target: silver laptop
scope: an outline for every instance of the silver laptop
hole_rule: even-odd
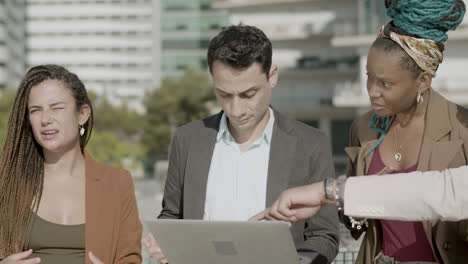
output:
[[[170,264],[268,264],[297,264],[299,261],[288,225],[283,222],[272,222],[268,221],[256,222],[218,221],[186,220],[157,220],[155,221],[144,221],[148,228],[154,235]]]

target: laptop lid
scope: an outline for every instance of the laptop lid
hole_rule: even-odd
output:
[[[288,225],[283,222],[266,221],[258,222],[183,220],[158,220],[144,222],[153,234],[170,264],[187,264],[192,263],[221,264],[274,264],[299,263],[296,251]]]

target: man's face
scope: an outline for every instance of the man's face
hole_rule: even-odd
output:
[[[230,127],[237,131],[248,131],[253,132],[254,130],[264,118],[269,106],[271,98],[271,90],[276,84],[278,75],[276,66],[271,67],[269,79],[263,71],[260,63],[255,63],[245,69],[239,70],[219,61],[214,61],[212,68],[212,75],[217,101],[227,115]]]

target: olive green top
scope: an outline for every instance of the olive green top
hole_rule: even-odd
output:
[[[85,263],[85,224],[75,225],[62,225],[49,222],[34,214],[33,220],[26,234],[27,237],[24,250],[33,249],[33,253],[31,257],[37,257],[41,258],[41,264],[61,264],[65,263],[70,264],[81,264]]]

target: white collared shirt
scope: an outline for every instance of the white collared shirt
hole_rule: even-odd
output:
[[[252,216],[264,209],[266,205],[266,191],[270,149],[274,120],[274,114],[270,107],[270,116],[266,127],[261,137],[257,140],[246,150],[242,152],[229,131],[227,123],[227,118],[225,112],[222,116],[219,129],[217,136],[208,177],[204,214],[204,220],[225,220],[240,221],[247,220]]]

